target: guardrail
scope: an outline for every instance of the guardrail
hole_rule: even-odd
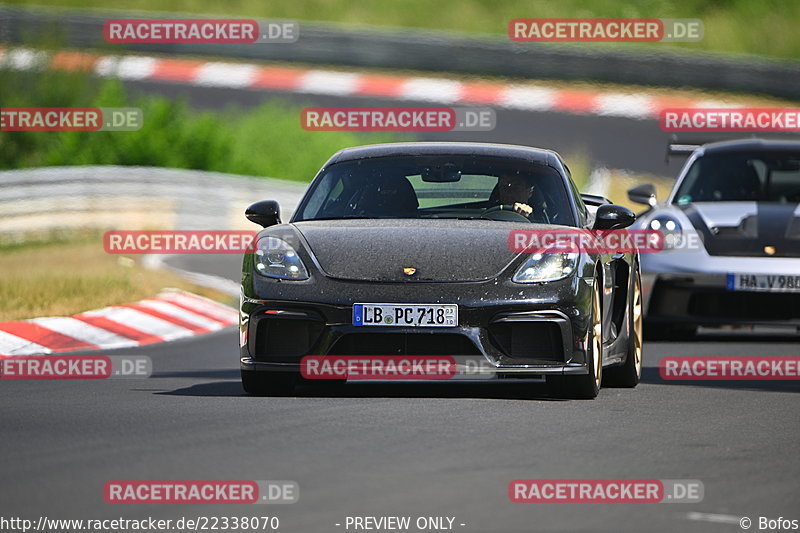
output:
[[[244,209],[253,202],[264,199],[275,199],[281,204],[282,219],[289,220],[307,184],[268,178],[248,177],[210,172],[149,167],[99,166],[79,166],[75,167],[50,167],[0,172],[0,242],[21,241],[34,235],[77,229],[107,230],[112,229],[259,229],[244,218]]]
[[[323,64],[421,70],[540,79],[581,80],[672,87],[686,87],[763,94],[793,99],[800,95],[800,62],[747,56],[657,50],[653,47],[628,50],[592,48],[582,45],[569,46],[537,43],[514,43],[502,38],[478,37],[414,30],[378,31],[339,25],[301,22],[299,41],[287,44],[131,44],[110,46],[102,40],[103,22],[110,18],[187,18],[187,14],[117,11],[93,11],[0,6],[0,42],[30,44],[30,39],[61,32],[66,45],[79,48],[98,47],[116,51],[122,50],[230,57],[251,60],[289,61]]]

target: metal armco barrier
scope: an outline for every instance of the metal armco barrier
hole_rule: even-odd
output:
[[[149,167],[99,166],[77,166],[73,167],[50,167],[0,172],[0,241],[19,241],[31,234],[52,232],[70,229],[212,229],[219,230],[234,229],[257,230],[261,228],[245,219],[244,212],[248,205],[259,200],[272,199],[280,203],[282,220],[288,220],[308,184],[275,179],[247,177],[210,172]]]
[[[770,59],[758,57],[659,50],[658,45],[632,50],[607,50],[580,45],[570,46],[534,43],[513,43],[506,37],[468,37],[455,34],[418,31],[377,31],[338,25],[300,22],[300,39],[292,44],[141,44],[111,45],[102,41],[103,22],[110,18],[198,18],[197,15],[115,11],[109,12],[0,6],[0,42],[31,45],[44,36],[62,35],[64,45],[80,48],[94,47],[116,52],[124,50],[154,53],[204,55],[252,60],[290,61],[322,64],[407,69],[542,79],[595,81],[669,87],[685,87],[762,94],[794,99],[800,98],[800,61]]]

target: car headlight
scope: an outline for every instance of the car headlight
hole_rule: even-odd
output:
[[[516,283],[526,283],[547,282],[559,280],[568,276],[574,272],[576,268],[579,254],[576,252],[561,252],[557,253],[533,253],[519,268],[512,279]]]
[[[675,248],[681,245],[682,241],[682,226],[676,219],[668,215],[658,215],[651,220],[648,225],[649,229],[659,231],[663,236],[663,248],[668,249]]]
[[[305,280],[309,278],[307,269],[293,247],[283,240],[273,237],[263,237],[258,240],[255,252],[255,268],[258,273],[267,277],[288,280]]]

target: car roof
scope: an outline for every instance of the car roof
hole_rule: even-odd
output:
[[[752,138],[742,139],[716,142],[705,144],[697,151],[698,155],[723,153],[730,152],[736,152],[764,150],[771,151],[793,151],[800,150],[800,141],[794,140],[772,140]]]
[[[462,155],[491,156],[522,160],[527,162],[559,167],[560,158],[554,151],[526,146],[488,143],[460,142],[405,142],[403,143],[390,143],[369,145],[346,148],[338,152],[331,157],[326,166],[337,163],[368,158],[400,156],[451,155]]]

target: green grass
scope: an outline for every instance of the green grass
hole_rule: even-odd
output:
[[[0,244],[0,270],[3,274],[3,282],[0,286],[0,322],[46,316],[66,316],[110,305],[121,304],[155,296],[162,288],[173,287],[189,291],[230,304],[236,305],[230,297],[212,290],[196,286],[167,271],[146,269],[130,258],[105,253],[102,243],[102,234],[75,234],[47,242],[40,241],[8,246]],[[53,272],[52,257],[58,257],[58,272]]]
[[[327,158],[343,147],[371,143],[398,140],[397,136],[385,133],[317,132],[302,130],[300,123],[300,108],[280,101],[271,101],[254,109],[245,110],[233,108],[217,112],[194,112],[185,102],[150,96],[137,99],[128,98],[119,80],[96,80],[84,74],[52,71],[31,75],[0,71],[0,101],[4,107],[123,107],[132,105],[143,109],[144,127],[136,132],[0,132],[0,169],[69,165],[139,165],[206,170],[237,174],[274,177],[309,182]]]
[[[479,34],[506,34],[508,21],[515,18],[585,18],[589,17],[676,18],[701,18],[705,26],[705,39],[697,43],[657,43],[648,46],[661,49],[676,46],[691,49],[738,53],[748,53],[785,58],[800,58],[800,32],[796,31],[800,17],[800,3],[796,0],[625,0],[478,0],[402,0],[390,1],[301,0],[290,2],[267,2],[259,0],[129,0],[123,5],[105,0],[10,0],[14,4],[29,4],[89,8],[123,8],[127,10],[146,10],[228,15],[244,17],[296,19],[302,21],[328,21],[386,27],[406,27],[461,31]],[[632,45],[618,43],[604,46],[630,47]]]

